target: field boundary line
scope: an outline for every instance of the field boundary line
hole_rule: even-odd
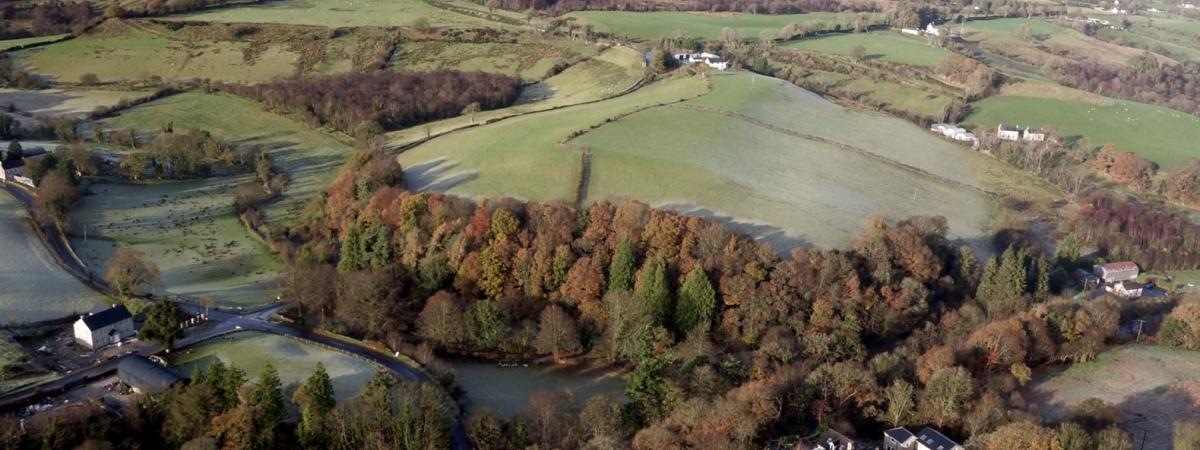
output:
[[[675,107],[710,114],[714,114],[737,119],[768,130],[801,139],[809,140],[833,146],[840,149],[858,154],[939,182],[955,187],[964,188],[981,193],[991,198],[997,198],[998,194],[982,188],[934,174],[924,169],[904,163],[876,154],[865,149],[818,136],[804,133],[776,126],[740,113],[693,105],[673,106]]]

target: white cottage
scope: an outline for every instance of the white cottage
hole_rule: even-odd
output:
[[[120,342],[135,335],[135,330],[132,315],[124,305],[117,305],[111,308],[81,317],[74,324],[74,334],[77,341],[88,348],[97,349]]]

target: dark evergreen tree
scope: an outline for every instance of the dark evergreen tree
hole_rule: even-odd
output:
[[[670,290],[667,277],[665,260],[660,256],[646,261],[639,275],[635,293],[636,297],[647,305],[657,325],[664,326],[671,324],[671,313],[673,308]]]
[[[365,240],[361,226],[356,224],[348,229],[345,237],[342,243],[340,258],[338,269],[341,272],[351,272],[361,270],[366,266],[367,258],[365,250]]]
[[[633,289],[635,281],[636,260],[632,243],[628,237],[623,237],[620,241],[612,259],[609,270],[608,291],[620,290],[629,291]]]
[[[674,316],[676,333],[682,336],[698,328],[707,331],[711,326],[717,305],[716,293],[703,268],[697,264],[688,274],[679,290]]]

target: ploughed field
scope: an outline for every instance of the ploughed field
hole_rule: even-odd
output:
[[[56,263],[53,257],[36,234],[29,216],[23,206],[7,192],[0,191],[0,255],[0,299],[0,325],[31,322],[62,318],[89,311],[93,305],[110,303],[109,299],[85,285]]]

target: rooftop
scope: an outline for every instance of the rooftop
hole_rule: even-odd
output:
[[[132,316],[127,308],[123,305],[116,305],[116,306],[97,313],[90,314],[81,318],[85,325],[91,330],[96,330],[127,319],[132,319]]]
[[[926,427],[917,434],[917,439],[923,443],[927,447],[934,450],[950,450],[960,445],[933,428]]]
[[[1126,261],[1124,262],[1115,262],[1102,265],[1101,267],[1104,271],[1109,272],[1130,271],[1134,271],[1138,270],[1137,264],[1133,262]]]
[[[910,431],[903,427],[897,427],[885,431],[885,435],[901,443],[907,442],[909,440],[915,438],[915,437]]]
[[[141,391],[155,391],[164,389],[184,379],[173,370],[160,365],[141,355],[132,355],[122,360],[118,365],[118,379]]]

